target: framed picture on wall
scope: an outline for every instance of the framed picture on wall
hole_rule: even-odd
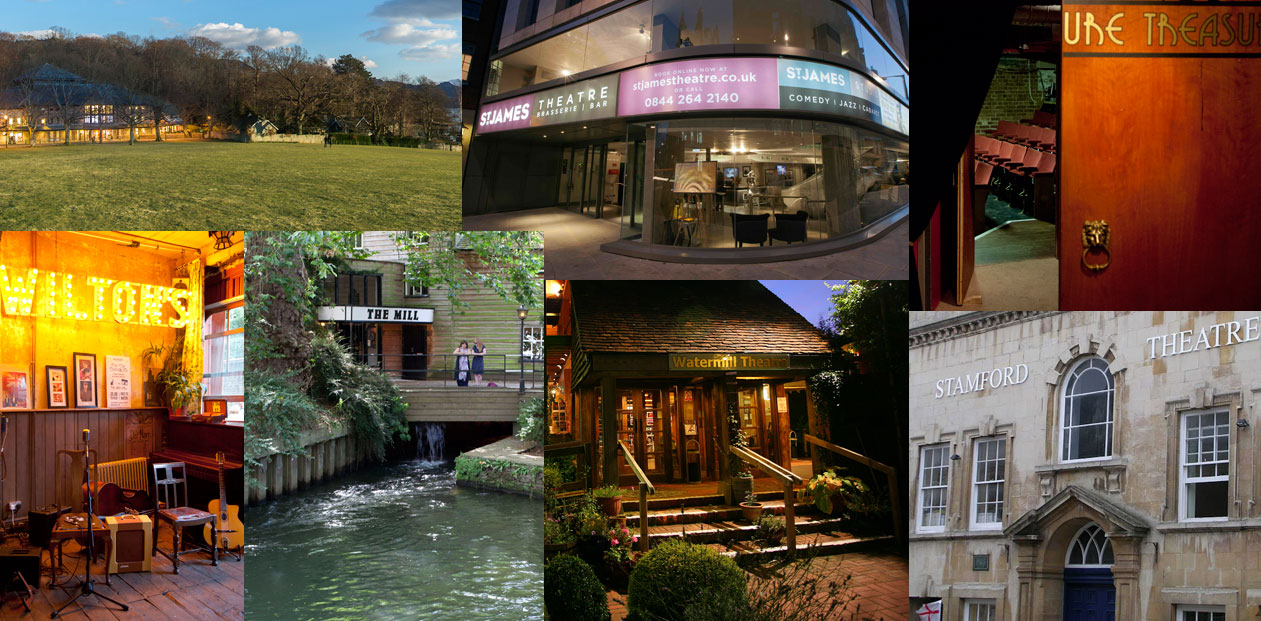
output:
[[[69,408],[69,394],[68,390],[69,382],[68,369],[64,366],[46,365],[46,382],[47,408]]]
[[[31,392],[32,388],[28,371],[15,367],[0,369],[0,410],[9,410],[32,409],[32,397]]]
[[[95,354],[81,353],[73,353],[73,359],[75,408],[100,408],[98,395],[97,362]]]

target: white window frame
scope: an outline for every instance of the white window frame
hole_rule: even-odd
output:
[[[1179,461],[1179,522],[1215,522],[1228,520],[1230,508],[1229,498],[1230,476],[1230,428],[1232,424],[1228,409],[1214,408],[1214,409],[1190,411],[1183,413],[1179,422],[1180,429],[1179,438]],[[1199,461],[1194,465],[1215,464],[1225,464],[1227,468],[1227,475],[1189,477],[1186,470],[1190,465],[1187,460],[1188,425],[1192,419],[1207,416],[1216,416],[1224,413],[1227,419],[1225,440],[1227,455],[1225,460]],[[1188,488],[1192,483],[1227,482],[1227,515],[1216,517],[1189,517]],[[1214,438],[1221,438],[1215,434]]]
[[[1064,566],[1067,568],[1111,568],[1115,563],[1115,551],[1112,547],[1106,531],[1100,526],[1094,522],[1090,522],[1083,526],[1077,531],[1073,535],[1069,542],[1068,548],[1065,553],[1065,562]],[[1105,544],[1099,547],[1099,559],[1101,562],[1096,564],[1084,563],[1070,563],[1072,554],[1077,545],[1078,541],[1084,532],[1093,528],[1103,532],[1105,539]],[[1112,550],[1114,558],[1113,563],[1103,563],[1103,552],[1105,549]],[[1088,550],[1083,547],[1083,560],[1086,560]]]
[[[353,249],[366,249],[363,242],[363,232],[356,232],[353,236]]]
[[[1115,435],[1116,427],[1115,396],[1116,388],[1114,375],[1107,360],[1093,355],[1081,359],[1072,366],[1064,381],[1060,391],[1060,410],[1058,418],[1057,430],[1059,437],[1057,455],[1061,463],[1079,463],[1112,460],[1115,455]],[[1066,456],[1069,444],[1066,422],[1069,412],[1069,398],[1099,393],[1081,393],[1072,395],[1068,395],[1068,386],[1072,377],[1084,366],[1096,360],[1102,362],[1105,368],[1104,373],[1107,377],[1109,386],[1105,392],[1107,396],[1107,411],[1108,419],[1106,423],[1093,423],[1089,425],[1079,425],[1073,428],[1106,424],[1105,431],[1107,450],[1104,456],[1071,459]]]
[[[990,436],[975,439],[973,445],[972,481],[970,511],[970,526],[972,530],[1001,530],[1003,526],[1003,514],[1005,504],[1006,436]],[[978,505],[981,501],[979,491],[982,487],[996,484],[999,490],[998,511],[999,520],[994,522],[977,523]],[[997,447],[1002,452],[1002,456],[996,459],[988,459],[986,463],[998,462],[997,474],[998,478],[990,480],[981,480],[980,446],[984,444],[991,444]]]
[[[426,287],[422,285],[418,286],[406,283],[405,286],[404,296],[409,298],[422,297],[429,297],[429,293]]]
[[[997,621],[997,600],[993,599],[985,599],[967,598],[962,600],[963,606],[963,621]],[[984,616],[978,613],[983,609],[988,611]]]
[[[945,531],[949,521],[948,511],[949,501],[949,492],[950,444],[935,444],[920,446],[919,477],[917,492],[916,533],[936,533]],[[944,489],[943,494],[941,508],[943,515],[943,525],[925,525],[923,521],[925,505],[924,501],[926,496],[925,491],[929,490]],[[926,475],[925,458],[928,451],[938,451],[943,452],[942,465],[934,468],[942,468],[946,470],[942,485],[938,486],[926,487],[927,476]]]
[[[521,354],[526,361],[536,361],[543,360],[544,356],[544,347],[543,343],[544,335],[544,330],[542,326],[525,325],[522,329],[522,350]]]
[[[1209,619],[1212,619],[1211,613],[1219,613],[1225,616],[1227,608],[1223,605],[1211,606],[1213,605],[1196,605],[1178,604],[1175,608],[1175,621],[1182,621],[1184,617],[1183,612],[1206,613],[1210,613]],[[1200,621],[1197,613],[1195,621]]]

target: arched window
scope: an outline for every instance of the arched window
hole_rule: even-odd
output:
[[[1078,531],[1070,545],[1065,563],[1066,567],[1098,567],[1111,566],[1114,562],[1112,546],[1105,532],[1096,523],[1090,523]]]
[[[1113,378],[1106,361],[1098,357],[1090,357],[1078,362],[1069,373],[1065,382],[1061,412],[1061,461],[1088,460],[1112,457],[1113,429],[1113,404],[1115,387]]]

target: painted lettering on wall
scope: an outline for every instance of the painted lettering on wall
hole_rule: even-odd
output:
[[[1065,53],[1123,53],[1147,55],[1248,52],[1255,53],[1257,46],[1261,46],[1261,12],[1236,10],[1226,5],[1160,5],[1092,6],[1088,8],[1065,4],[1062,12]]]
[[[74,275],[30,268],[22,269],[0,265],[0,314],[12,316],[43,317],[84,321],[113,321],[118,323],[183,328],[189,320],[191,292],[185,289],[94,277],[76,279]],[[174,313],[174,317],[167,318],[167,309]]]
[[[776,354],[669,354],[669,370],[785,370],[789,368],[789,356]]]
[[[1148,359],[1152,359],[1249,342],[1261,339],[1261,317],[1250,317],[1243,321],[1232,321],[1215,324],[1198,330],[1186,330],[1147,338],[1149,353]]]
[[[965,394],[990,388],[997,388],[1020,384],[1027,380],[1029,372],[1026,364],[1018,364],[1013,366],[1001,367],[968,375],[941,379],[936,382],[935,389],[935,397],[940,398]]]

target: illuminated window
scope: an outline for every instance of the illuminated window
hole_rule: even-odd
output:
[[[203,327],[203,348],[204,364],[203,381],[204,397],[208,399],[224,399],[228,401],[228,420],[244,422],[243,400],[244,388],[244,301],[230,303],[226,308],[214,310],[207,315]]]
[[[1181,462],[1181,516],[1183,520],[1223,520],[1228,518],[1227,512],[1229,501],[1229,462],[1230,422],[1227,410],[1212,412],[1190,413],[1183,416]]]
[[[1069,374],[1065,384],[1061,413],[1061,461],[1104,459],[1112,457],[1114,381],[1106,361],[1097,357],[1089,357],[1077,363]]]
[[[978,439],[974,446],[972,518],[972,529],[1001,529],[1005,490],[1005,437]]]
[[[920,454],[920,469],[918,527],[918,532],[940,532],[945,530],[946,522],[946,507],[949,464],[948,445],[924,446]]]

